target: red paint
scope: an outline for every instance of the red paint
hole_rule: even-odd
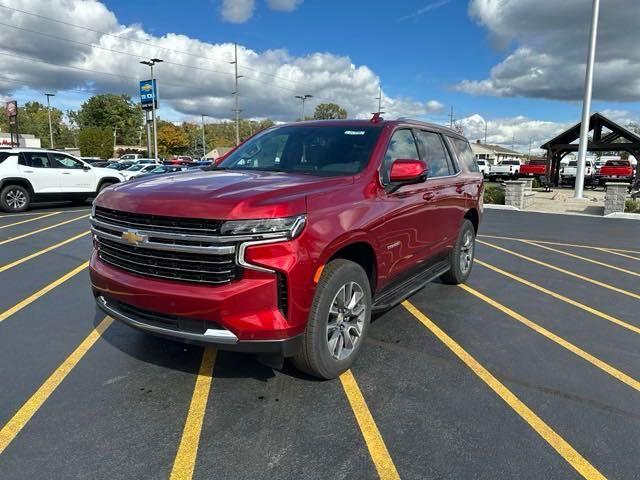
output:
[[[277,308],[277,275],[244,269],[242,279],[222,286],[201,285],[145,277],[128,273],[105,264],[93,254],[90,265],[93,288],[125,303],[150,311],[218,322],[233,332],[241,339],[280,339],[293,336],[304,331],[316,288],[315,275],[340,249],[356,242],[368,245],[374,252],[375,274],[374,283],[376,292],[411,269],[447,252],[455,243],[464,215],[472,209],[482,216],[482,173],[470,172],[461,161],[459,174],[404,186],[390,193],[381,183],[379,171],[392,133],[399,128],[438,129],[453,136],[458,134],[419,122],[379,121],[381,132],[367,166],[359,174],[336,177],[327,177],[270,172],[202,171],[156,177],[120,184],[98,196],[97,205],[113,209],[146,214],[214,219],[253,219],[283,217],[306,214],[306,226],[297,239],[274,244],[248,247],[246,257],[249,262],[276,270],[285,276],[288,287],[288,312],[286,319]],[[425,160],[396,160],[393,171],[395,178],[415,177],[426,170]],[[372,124],[368,121],[306,122],[310,125],[342,125],[349,127]]]
[[[428,168],[425,162],[415,159],[398,159],[392,165],[390,173],[390,178],[391,182],[402,182],[415,180],[423,176],[426,178]]]

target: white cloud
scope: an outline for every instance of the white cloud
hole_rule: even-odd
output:
[[[234,107],[232,93],[235,89],[233,74],[233,43],[210,44],[180,34],[170,33],[156,37],[138,25],[121,25],[115,15],[97,0],[15,0],[11,7],[31,12],[56,12],[55,17],[93,30],[72,27],[15,11],[3,9],[4,22],[30,31],[26,32],[6,27],[0,29],[0,56],[4,68],[0,76],[0,94],[6,94],[22,86],[38,91],[51,91],[87,90],[88,94],[104,92],[125,93],[137,97],[137,81],[148,77],[149,69],[138,62],[154,56],[165,60],[154,69],[160,88],[160,116],[180,115],[187,117],[204,113],[213,118],[230,118]],[[323,53],[313,53],[299,58],[282,49],[259,52],[239,45],[240,103],[245,118],[270,118],[287,121],[297,118],[300,113],[300,104],[293,96],[303,94],[314,95],[306,105],[309,113],[321,102],[335,102],[344,107],[351,117],[367,118],[376,109],[380,79],[368,66],[355,64],[349,57]],[[435,100],[419,101],[410,98],[390,97],[383,92],[383,108],[388,118],[406,116],[422,118],[441,109],[442,105]],[[59,40],[64,38],[83,43],[91,43],[100,48]]]
[[[295,10],[299,5],[303,3],[303,0],[267,0],[267,5],[273,10],[289,12]]]
[[[252,17],[255,6],[255,0],[223,0],[222,3],[221,13],[223,20],[232,23],[243,23]]]
[[[564,0],[560,2],[548,2],[537,0],[470,0],[469,13],[478,23],[486,28],[494,44],[502,49],[515,44],[514,50],[501,62],[492,68],[488,78],[476,80],[464,80],[456,86],[458,90],[477,95],[518,96],[564,100],[579,100],[582,96],[592,3],[584,0]],[[613,101],[640,101],[640,49],[636,48],[640,41],[640,30],[636,29],[640,21],[640,11],[637,0],[615,0],[612,5],[604,5],[601,9],[594,81],[594,99]]]

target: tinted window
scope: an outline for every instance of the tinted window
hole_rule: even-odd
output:
[[[462,139],[449,137],[450,142],[453,146],[459,161],[465,164],[467,168],[470,172],[479,172],[479,168],[474,154],[468,142]]]
[[[81,161],[65,155],[59,154],[50,154],[51,159],[51,163],[54,168],[77,169],[81,169],[85,166]]]
[[[449,156],[440,135],[436,133],[421,131],[418,132],[418,140],[423,154],[423,158],[427,163],[429,167],[428,178],[447,176],[453,174],[453,168],[450,162]]]
[[[396,131],[392,136],[384,158],[381,172],[383,184],[388,184],[391,165],[395,159],[420,159],[412,132],[407,129]]]
[[[380,132],[380,127],[367,125],[359,126],[296,126],[292,125],[269,130],[251,138],[227,156],[218,168],[237,170],[250,170],[277,171],[331,176],[355,174],[361,171],[367,164]]]
[[[617,166],[628,167],[630,164],[630,162],[622,160],[612,160],[606,162],[606,166]]]
[[[0,152],[0,163],[1,163],[5,160],[10,156],[12,156],[7,152]]]
[[[23,153],[27,166],[34,168],[51,168],[50,159],[46,153],[31,153],[27,152]]]
[[[504,160],[500,163],[503,165],[519,165],[519,161],[515,160]]]

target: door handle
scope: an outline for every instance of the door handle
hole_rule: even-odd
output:
[[[424,194],[423,195],[423,199],[428,201],[433,199],[435,195],[434,193],[429,192]]]
[[[34,173],[34,171],[32,170],[26,170],[23,172],[28,173]]]
[[[62,172],[62,174],[66,175],[70,175],[72,173],[68,172]]]

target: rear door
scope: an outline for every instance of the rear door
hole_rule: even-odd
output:
[[[95,175],[91,168],[83,162],[70,156],[59,153],[49,153],[51,164],[59,177],[60,181],[60,187],[62,192],[78,193],[81,192],[94,192],[96,188],[95,183]]]
[[[47,152],[21,152],[18,163],[20,172],[32,185],[35,194],[41,194],[58,193],[60,190],[60,185],[59,176],[55,169],[53,169],[49,158]]]

